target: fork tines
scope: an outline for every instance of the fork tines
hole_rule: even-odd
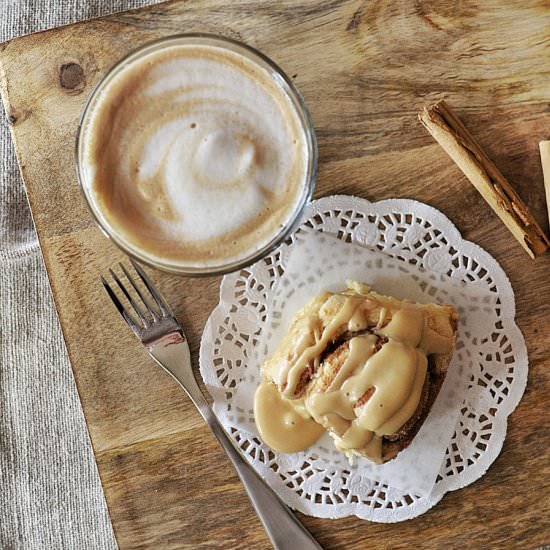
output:
[[[157,290],[144,271],[134,260],[130,259],[132,265],[139,278],[142,282],[147,292],[142,291],[135,280],[123,264],[119,262],[119,266],[134,292],[137,297],[133,297],[132,294],[113,270],[109,269],[110,275],[128,302],[135,313],[135,316],[131,314],[129,310],[123,303],[113,288],[105,278],[101,275],[101,281],[105,289],[119,312],[134,331],[146,328],[163,318],[174,316],[165,300]]]

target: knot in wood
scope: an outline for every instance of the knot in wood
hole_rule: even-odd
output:
[[[85,78],[84,71],[80,65],[76,63],[69,63],[61,66],[60,71],[60,81],[61,87],[69,92],[76,93],[80,93],[84,87],[85,83]]]

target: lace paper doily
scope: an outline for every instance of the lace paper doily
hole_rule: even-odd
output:
[[[473,243],[463,240],[455,227],[442,213],[427,205],[411,200],[389,200],[373,203],[352,196],[333,196],[314,201],[307,208],[302,226],[295,232],[316,230],[332,234],[343,240],[379,250],[409,265],[414,265],[435,273],[441,273],[468,284],[486,287],[495,297],[496,308],[493,323],[478,335],[471,335],[469,346],[474,360],[455,432],[449,444],[434,488],[429,496],[420,496],[371,479],[343,461],[330,462],[307,452],[284,455],[276,453],[262,443],[255,434],[252,412],[238,407],[238,386],[257,379],[259,366],[254,358],[267,322],[267,310],[277,282],[283,274],[290,249],[296,237],[291,237],[274,252],[251,267],[224,277],[220,292],[220,303],[208,320],[201,343],[200,370],[206,385],[213,398],[215,413],[253,466],[288,505],[310,515],[335,518],[351,515],[377,522],[398,522],[418,516],[436,504],[447,491],[459,489],[481,477],[499,454],[506,434],[507,418],[519,402],[526,385],[528,361],[524,339],[514,322],[515,308],[513,290],[503,270],[489,254]]]

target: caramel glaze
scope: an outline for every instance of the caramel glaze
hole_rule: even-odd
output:
[[[318,439],[326,429],[334,439],[336,447],[349,455],[360,454],[376,462],[382,462],[382,439],[397,433],[415,413],[420,401],[427,374],[429,354],[450,354],[454,346],[454,331],[448,309],[433,305],[420,305],[407,301],[402,302],[375,294],[363,285],[351,283],[349,290],[341,294],[326,293],[316,298],[298,315],[276,354],[263,368],[264,379],[255,396],[255,418],[261,437],[274,449],[283,452],[303,451]],[[348,342],[344,359],[336,366],[323,360],[329,349],[339,342]],[[430,314],[447,315],[448,326],[433,328]]]
[[[281,452],[290,453],[301,451],[313,444],[325,431],[323,426],[315,421],[306,410],[302,403],[281,398],[280,394],[276,386],[270,383],[264,383],[259,386],[255,399],[254,414],[263,441],[273,448]]]

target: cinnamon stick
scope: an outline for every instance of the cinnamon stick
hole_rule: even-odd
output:
[[[525,204],[495,165],[487,156],[480,146],[446,102],[440,101],[422,110],[418,117],[429,132],[458,166],[520,243],[532,259],[542,254],[550,247],[550,241],[532,215]]]
[[[550,223],[550,141],[547,140],[539,142],[540,154],[544,180],[544,184],[546,196],[546,201],[549,219]]]

